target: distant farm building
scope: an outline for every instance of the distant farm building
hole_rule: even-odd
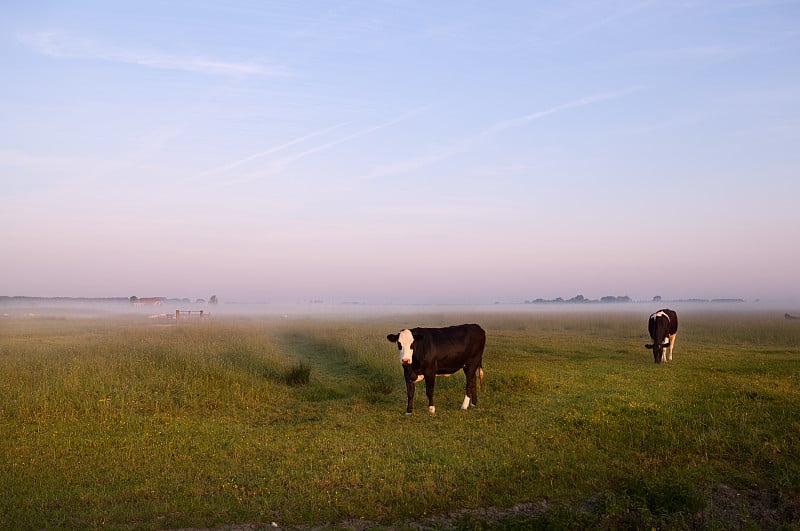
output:
[[[139,306],[159,306],[163,305],[166,299],[163,297],[149,297],[145,298],[131,297],[130,301],[132,305]]]

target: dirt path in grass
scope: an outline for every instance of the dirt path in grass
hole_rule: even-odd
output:
[[[354,365],[348,353],[339,345],[298,333],[291,332],[278,335],[276,339],[287,358],[293,362],[308,364],[311,368],[311,379],[319,386],[338,396],[351,396],[360,392],[363,386],[363,382],[368,381],[372,375],[370,371]]]
[[[422,531],[437,531],[463,529],[521,529],[531,527],[567,528],[577,526],[604,529],[629,528],[680,528],[695,529],[713,527],[728,529],[800,529],[800,494],[791,492],[771,493],[760,490],[740,491],[724,484],[714,486],[704,509],[694,514],[664,515],[652,515],[645,509],[633,507],[614,515],[603,514],[602,494],[596,494],[577,506],[561,501],[542,501],[518,504],[508,508],[494,507],[470,510],[460,510],[419,519],[383,524],[368,520],[352,519],[330,524],[285,526],[278,522],[228,525],[212,528],[181,529],[177,531],[248,531],[274,529],[297,531],[351,530],[358,531],[372,530],[385,531],[403,530]]]

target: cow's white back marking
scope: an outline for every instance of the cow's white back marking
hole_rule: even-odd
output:
[[[413,335],[410,330],[404,328],[399,334],[398,342],[401,347],[401,363],[410,363],[412,359],[413,353],[411,346],[414,340]]]
[[[668,321],[670,320],[668,315],[664,312],[663,311],[659,311],[653,314],[652,314],[650,318],[651,320],[656,318],[662,316],[666,317]]]

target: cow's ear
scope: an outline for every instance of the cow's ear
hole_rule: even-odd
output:
[[[652,349],[654,345],[652,344],[646,344],[645,347],[647,349]]]
[[[399,334],[388,334],[387,337],[388,341],[395,343],[399,340]]]

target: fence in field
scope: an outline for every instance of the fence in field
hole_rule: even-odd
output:
[[[175,309],[175,321],[178,322],[183,318],[184,320],[197,318],[202,321],[206,315],[210,315],[201,310],[183,310]]]

